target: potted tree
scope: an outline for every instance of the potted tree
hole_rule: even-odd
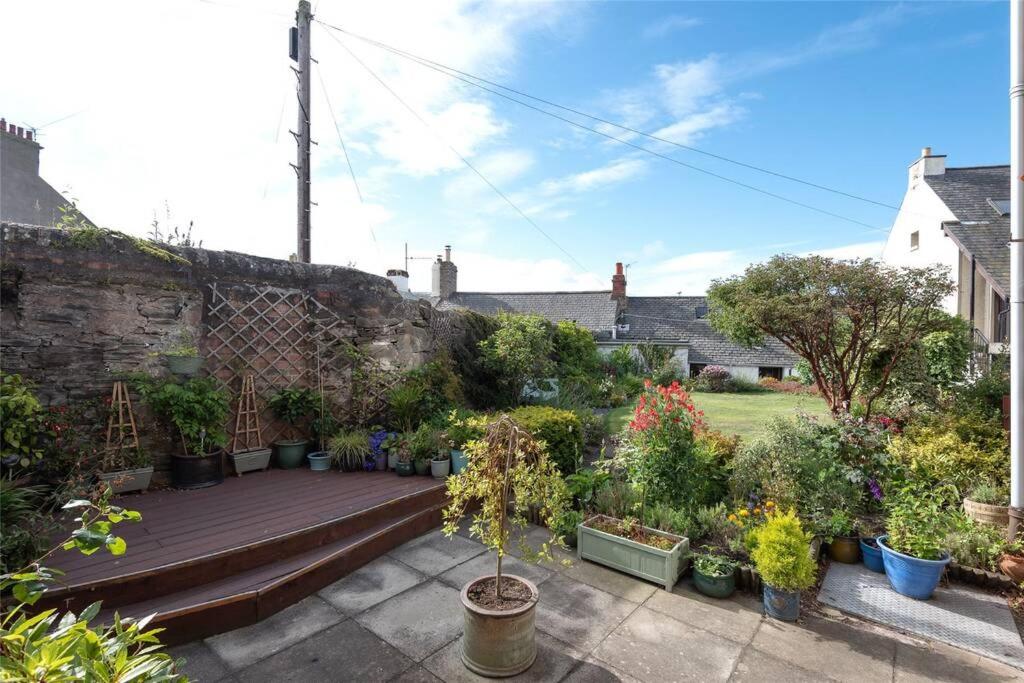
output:
[[[735,575],[738,563],[725,556],[711,553],[695,555],[693,561],[694,570],[693,575],[695,585],[699,592],[710,597],[719,598],[728,598],[734,593],[736,588]]]
[[[824,540],[828,545],[828,555],[834,561],[849,564],[857,564],[860,559],[860,537],[856,530],[856,521],[846,510],[836,508],[830,515],[817,525],[817,529]]]
[[[786,514],[775,512],[768,514],[763,525],[752,529],[747,541],[752,547],[750,555],[764,583],[763,601],[766,615],[785,621],[795,621],[799,615],[800,591],[814,585],[816,570],[816,564],[809,552],[812,534],[804,531],[794,511],[790,510]]]
[[[557,469],[539,442],[504,414],[487,427],[486,436],[470,445],[469,463],[462,475],[447,479],[449,502],[443,513],[445,534],[450,537],[456,532],[460,521],[467,511],[479,505],[469,531],[497,554],[495,574],[472,579],[461,590],[461,600],[464,610],[462,661],[472,672],[489,677],[513,676],[528,669],[536,659],[535,610],[539,595],[537,587],[526,578],[502,573],[502,565],[512,528],[524,528],[527,524],[526,514],[532,507],[549,528],[565,509],[569,494]],[[554,534],[535,551],[521,537],[520,546],[522,557],[527,560],[551,559],[550,546],[561,545],[561,538]]]
[[[396,450],[395,470],[399,476],[411,476],[415,474],[415,467],[413,461],[413,455],[411,447],[407,439],[401,439]]]
[[[919,485],[910,485],[887,497],[886,534],[877,538],[886,574],[892,588],[900,594],[920,600],[930,599],[951,559],[944,543],[949,529],[948,518],[943,511],[944,504],[950,500],[950,490],[941,488],[937,490]]]
[[[299,431],[300,425],[316,412],[317,402],[314,392],[307,388],[287,388],[279,391],[271,397],[269,404],[276,417],[289,425],[293,438],[275,441],[278,466],[284,469],[291,469],[301,466],[310,440],[301,436]]]
[[[203,365],[203,361],[190,333],[184,332],[180,337],[178,343],[164,350],[161,354],[170,372],[175,375],[183,377],[192,377],[196,375]]]
[[[183,454],[171,454],[172,483],[175,487],[190,489],[216,485],[223,482],[223,449],[227,442],[227,435],[224,426],[229,414],[229,402],[227,394],[217,386],[216,380],[208,377],[189,379],[183,382],[167,381],[159,383],[142,382],[138,385],[140,393],[156,414],[171,422],[179,432],[183,449]]]

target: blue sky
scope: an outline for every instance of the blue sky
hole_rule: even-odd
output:
[[[315,9],[322,20],[533,94],[718,154],[895,205],[905,190],[907,166],[927,144],[954,166],[1007,162],[1008,11],[1005,3],[443,3],[386,3],[367,8],[322,0]],[[347,37],[339,37],[431,125],[424,128],[319,26],[314,33],[315,93],[314,259],[377,271],[400,264],[403,242],[417,255],[430,256],[452,243],[463,290],[606,289],[615,260],[630,263],[630,292],[700,294],[708,281],[780,251],[872,255],[895,212],[812,189],[624,133],[614,134],[717,173],[874,226],[875,230],[775,200],[653,157],[519,107]],[[83,107],[86,112],[44,131],[43,173],[59,188],[70,187],[93,220],[141,234],[170,205],[175,222],[193,220],[206,245],[286,258],[292,249],[294,179],[290,174],[293,79],[280,49],[294,3],[154,3],[133,11],[137,37],[124,38],[123,13],[113,4],[81,16],[95,28],[85,44],[70,4],[42,2],[72,50],[81,41],[81,64],[61,64],[11,29],[0,28],[0,40],[36,54],[37,73],[0,85],[8,119],[38,123]],[[137,75],[130,93],[121,93],[104,74],[105,42],[128,41]],[[553,245],[464,166],[446,145],[458,149],[562,247]],[[323,92],[327,92],[364,196],[358,201]],[[413,262],[413,288],[428,288],[427,261]],[[108,124],[136,144],[111,146],[100,132]],[[176,27],[189,33],[192,51],[171,40]]]

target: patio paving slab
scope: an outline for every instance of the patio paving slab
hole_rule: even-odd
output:
[[[894,683],[919,683],[932,682],[939,683],[969,681],[973,683],[1006,683],[1012,681],[1024,681],[1024,673],[1004,664],[986,659],[976,654],[940,643],[913,645],[905,643],[898,643],[895,665]]]
[[[566,576],[635,603],[641,603],[662,587],[641,580],[631,576],[585,560],[576,560],[571,567],[565,569],[563,573]]]
[[[269,683],[293,681],[358,681],[368,683],[388,681],[414,664],[409,659],[379,638],[351,620],[346,620],[296,644],[239,672],[238,677],[250,683]]]
[[[556,575],[546,581],[540,591],[540,598],[537,608],[537,628],[584,652],[589,652],[631,613],[638,608],[636,604],[561,575]]]
[[[444,683],[441,680],[422,667],[422,665],[415,665],[393,680],[396,683]]]
[[[450,539],[440,531],[433,531],[405,544],[389,553],[390,557],[396,559],[428,576],[435,576],[485,551],[485,547],[479,543],[459,535],[453,535]]]
[[[525,672],[517,676],[501,679],[505,681],[520,682],[561,681],[576,664],[581,655],[564,643],[542,632],[537,632],[537,657],[533,665]],[[493,680],[477,675],[466,668],[461,659],[462,641],[460,637],[423,662],[423,666],[446,683],[459,683],[463,682],[482,683]]]
[[[350,616],[361,612],[424,581],[427,577],[405,564],[387,556],[383,556],[371,562],[349,575],[321,590],[318,595],[345,614]]]
[[[805,670],[818,671],[837,680],[858,682],[891,681],[897,641],[851,625],[824,619],[808,618],[801,623],[788,623],[765,618],[751,642],[754,648]]]
[[[644,604],[645,607],[690,625],[743,644],[748,643],[763,619],[760,609],[754,611],[748,601],[734,600],[717,600],[703,596],[687,586],[677,585],[672,593],[662,590],[656,590]]]
[[[820,601],[848,613],[913,634],[940,641],[1024,669],[1024,647],[1008,606],[1002,597],[964,586],[940,587],[931,599],[922,601],[903,596],[892,590],[885,575],[872,572],[862,565],[832,563],[819,594]]]
[[[750,681],[759,683],[765,681],[785,681],[789,683],[815,683],[835,680],[819,672],[813,672],[800,668],[753,648],[747,648],[740,657],[730,681],[736,683]]]
[[[594,657],[646,683],[665,683],[669,681],[727,681],[741,653],[742,645],[719,637],[641,606],[621,625],[614,630],[593,652]]]
[[[562,682],[567,683],[641,683],[637,679],[613,668],[612,666],[594,657],[590,656],[576,667]]]
[[[524,538],[528,547],[535,553],[545,542],[550,542],[551,533],[547,528],[531,524],[522,530],[516,530],[512,532],[508,549],[510,554],[516,557],[522,557],[522,552],[520,546],[520,539]],[[577,555],[574,549],[553,547],[551,549],[552,560],[541,561],[540,566],[553,571],[562,572],[577,562]]]
[[[459,636],[463,627],[463,613],[458,591],[436,580],[430,580],[385,601],[355,617],[356,621],[415,661],[419,662]]]
[[[343,620],[343,615],[315,594],[258,623],[206,639],[208,645],[233,670],[241,669],[291,646]]]
[[[486,552],[470,559],[456,566],[441,574],[436,578],[460,591],[466,583],[482,576],[494,574],[496,565],[496,553]],[[543,567],[533,563],[524,562],[513,556],[506,555],[503,560],[502,567],[503,574],[513,574],[524,577],[539,586],[552,576],[553,572]]]
[[[173,658],[186,660],[181,670],[187,673],[191,680],[201,681],[205,683],[216,683],[225,679],[231,674],[231,670],[223,660],[203,641],[194,641],[194,642],[170,648],[166,651]]]

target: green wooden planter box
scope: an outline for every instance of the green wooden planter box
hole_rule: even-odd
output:
[[[577,535],[577,551],[580,560],[589,560],[662,585],[670,591],[686,568],[689,560],[689,539],[645,527],[647,533],[664,537],[676,542],[672,550],[662,550],[592,528],[591,524],[602,521],[617,522],[621,521],[597,514],[579,525]]]

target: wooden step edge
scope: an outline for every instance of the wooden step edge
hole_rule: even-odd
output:
[[[202,584],[222,579],[241,572],[311,550],[360,532],[386,519],[399,518],[426,508],[442,505],[447,495],[444,485],[410,493],[354,513],[243,545],[137,572],[127,572],[95,581],[72,584],[48,590],[36,609],[56,608],[77,611],[98,600],[112,608],[170,594]]]
[[[151,619],[150,626],[165,629],[159,637],[163,645],[174,645],[212,636],[259,622],[313,594],[408,541],[440,526],[441,522],[443,505],[436,505],[397,521],[352,545],[341,549],[305,567],[273,581],[255,590],[157,614]]]

